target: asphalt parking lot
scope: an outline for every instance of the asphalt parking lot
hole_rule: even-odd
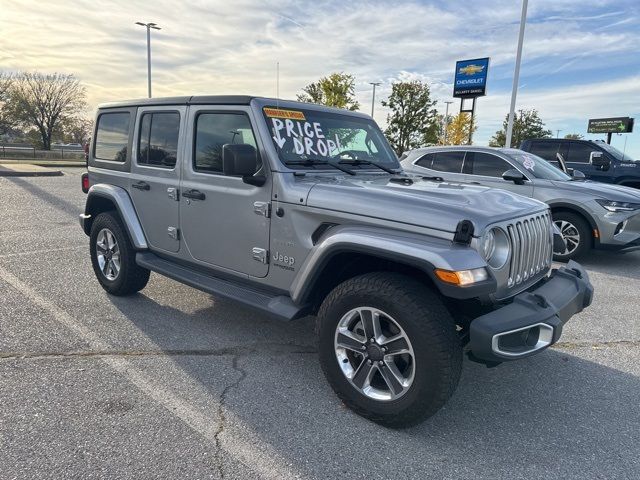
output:
[[[494,478],[639,478],[640,465],[640,252],[624,254],[596,253],[584,260],[596,289],[594,305],[567,324],[561,344],[533,358],[489,369],[466,360],[459,389],[444,409],[418,427],[394,432],[367,421],[346,410],[325,381],[317,359],[312,319],[289,323],[273,321],[251,311],[153,274],[149,285],[139,294],[126,298],[109,297],[95,280],[88,253],[88,240],[76,222],[86,199],[80,188],[80,169],[64,169],[64,177],[0,178],[0,478],[276,478]]]

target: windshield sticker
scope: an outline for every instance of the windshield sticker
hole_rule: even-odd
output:
[[[306,120],[304,113],[300,111],[286,110],[283,109],[269,108],[266,107],[263,109],[266,116],[272,118],[278,118],[289,119],[302,120],[302,121]]]
[[[284,120],[277,118],[271,118],[273,129],[273,139],[281,150],[287,141],[292,141],[293,151],[298,155],[310,155],[326,157],[330,156],[332,151],[336,149],[341,150],[341,145],[337,134],[331,139],[326,137],[319,122],[298,121],[294,121],[288,118]]]
[[[535,163],[533,159],[527,156],[525,156],[523,164],[523,166],[527,169],[531,171],[534,171]]]

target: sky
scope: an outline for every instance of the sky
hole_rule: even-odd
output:
[[[456,60],[491,57],[487,95],[478,99],[474,143],[484,146],[501,126],[509,106],[521,9],[519,0],[447,1],[359,1],[157,0],[153,1],[119,0],[0,0],[0,71],[32,71],[74,73],[86,87],[90,111],[102,102],[147,96],[145,29],[134,22],[156,22],[163,30],[152,32],[152,75],[154,96],[205,94],[249,94],[272,97],[276,95],[276,63],[280,65],[279,97],[293,100],[305,85],[335,71],[355,74],[357,97],[364,112],[371,113],[371,82],[382,82],[376,91],[375,118],[384,128],[387,112],[379,102],[390,94],[392,82],[417,79],[429,82],[439,111],[445,113],[445,101],[453,101],[450,112],[456,113],[461,105],[451,94]],[[637,118],[634,134],[615,135],[611,144],[640,160],[640,2],[636,0],[530,0],[516,108],[537,109],[547,128],[562,136],[576,132],[588,138],[605,138],[586,134],[588,118],[629,116]]]

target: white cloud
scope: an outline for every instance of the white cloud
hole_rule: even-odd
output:
[[[449,2],[430,5],[416,1],[395,2],[368,0],[350,2],[326,0],[303,2],[292,0],[187,1],[75,0],[25,1],[5,3],[0,11],[0,68],[11,70],[61,71],[75,73],[87,87],[90,105],[121,98],[141,97],[146,94],[146,53],[144,28],[134,25],[135,20],[157,22],[163,29],[152,34],[153,80],[155,96],[207,93],[248,93],[273,97],[276,89],[275,62],[280,62],[280,92],[284,98],[294,98],[304,85],[333,71],[345,71],[356,75],[357,92],[363,111],[370,111],[371,81],[382,81],[377,100],[389,94],[391,81],[415,78],[430,81],[435,98],[449,100],[455,59],[491,55],[490,95],[479,100],[479,120],[484,129],[499,125],[508,107],[507,88],[494,88],[501,82],[510,82],[521,4],[512,0],[497,0],[471,5],[467,2]],[[600,2],[597,9],[580,0],[532,1],[526,34],[523,75],[530,75],[518,105],[532,104],[555,122],[602,110],[608,103],[638,113],[632,96],[598,82],[589,91],[548,87],[548,79],[577,73],[588,67],[590,58],[596,55],[604,70],[627,55],[627,73],[611,78],[625,88],[638,72],[638,55],[634,48],[640,41],[637,10],[626,0]],[[383,121],[386,112],[378,103],[375,118]]]

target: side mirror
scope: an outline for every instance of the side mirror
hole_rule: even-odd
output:
[[[266,180],[265,177],[260,177],[254,176],[258,168],[258,162],[257,151],[252,145],[246,144],[224,144],[222,150],[223,173],[227,176],[241,176],[243,181],[246,183],[259,186],[264,184]]]
[[[607,157],[603,155],[603,152],[595,151],[591,151],[589,161],[594,167],[602,167],[607,170],[610,165],[610,161]]]
[[[526,179],[526,177],[521,172],[516,169],[511,169],[503,173],[502,178],[507,181],[511,181],[515,183],[515,184],[522,185]]]
[[[586,176],[582,171],[573,169],[575,170],[572,171],[572,176],[574,180],[585,180],[586,178]]]

